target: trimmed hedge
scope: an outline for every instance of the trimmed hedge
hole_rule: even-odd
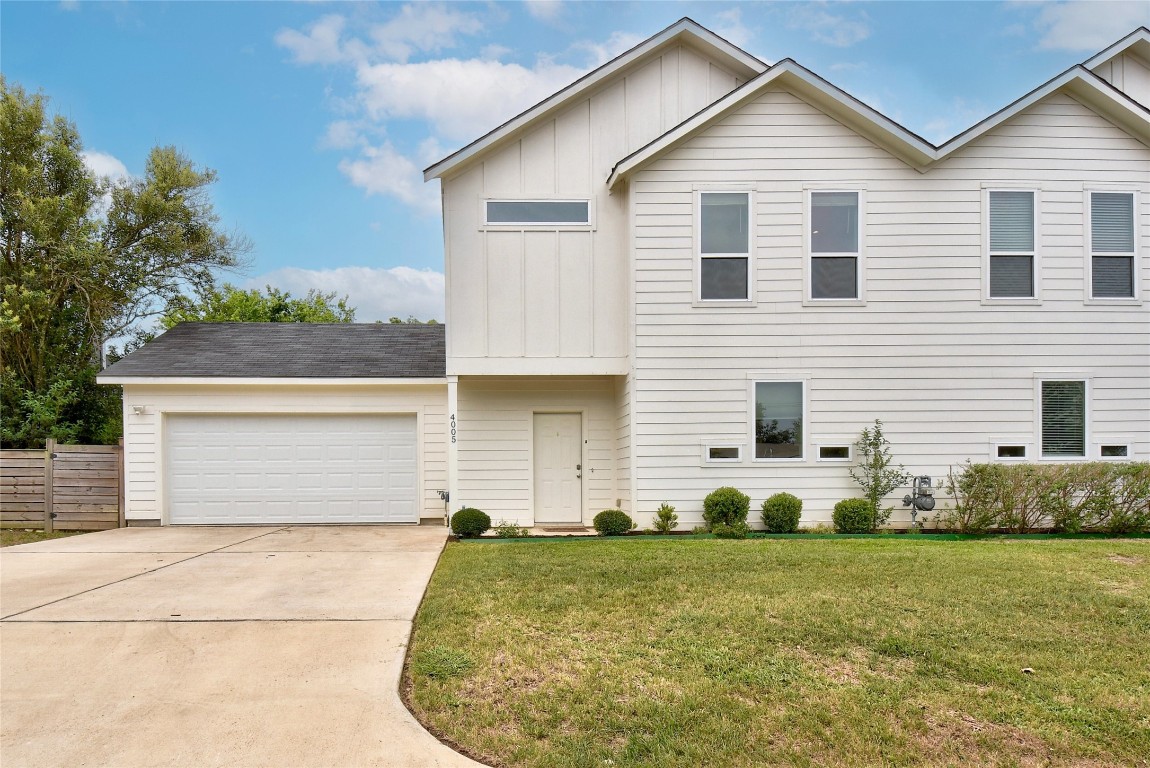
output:
[[[770,533],[793,533],[797,531],[802,509],[802,501],[794,495],[784,492],[775,494],[762,503],[762,515],[761,515],[766,531]]]
[[[865,499],[844,499],[835,504],[832,516],[835,532],[845,534],[861,534],[872,533],[876,526],[876,508],[873,503]]]
[[[712,527],[712,531],[716,538],[723,539],[746,539],[751,531],[750,527],[744,522],[736,522],[731,524],[717,523]]]
[[[635,528],[636,525],[630,516],[618,509],[608,509],[600,512],[593,518],[593,526],[600,535],[607,536],[614,536],[623,535]]]
[[[739,523],[745,523],[749,512],[751,498],[735,488],[727,486],[719,488],[707,495],[704,500],[703,518],[708,528],[712,529],[718,524],[723,524],[729,526]]]
[[[945,489],[954,499],[954,507],[938,515],[939,526],[964,533],[982,533],[993,529],[1019,533],[1050,528],[1058,532],[1101,532],[1117,534],[1150,532],[1150,462],[1094,462],[1059,464],[976,464],[968,462],[949,474]]]
[[[468,507],[463,507],[452,515],[450,523],[452,532],[463,538],[472,538],[480,536],[491,528],[491,519],[487,514],[480,510]]]

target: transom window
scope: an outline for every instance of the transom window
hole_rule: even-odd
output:
[[[700,192],[699,197],[699,249],[700,253],[699,278],[699,298],[704,301],[746,301],[750,299],[750,192]]]
[[[486,200],[486,224],[571,225],[584,225],[589,223],[589,203],[585,200]]]
[[[1091,297],[1096,298],[1134,298],[1135,252],[1134,215],[1134,194],[1130,192],[1092,192],[1090,196],[1091,216],[1090,246],[1091,250]]]
[[[804,386],[802,382],[758,382],[754,383],[755,445],[755,459],[803,459],[803,432]]]
[[[1041,449],[1043,457],[1084,457],[1086,442],[1086,382],[1081,380],[1053,381],[1041,381]]]
[[[1035,297],[1034,286],[1035,239],[1035,196],[1033,191],[989,191],[989,298],[1031,298]]]
[[[815,191],[810,193],[810,299],[858,299],[860,237],[859,232],[860,210],[860,197],[857,191]]]

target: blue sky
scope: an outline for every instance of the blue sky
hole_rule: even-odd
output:
[[[361,322],[408,314],[442,318],[443,258],[437,182],[424,185],[419,170],[685,15],[768,61],[791,57],[932,141],[943,141],[1141,25],[1150,25],[1150,3],[1140,2],[466,2],[434,3],[188,2],[4,2],[0,3],[0,67],[9,80],[49,97],[51,108],[77,123],[95,169],[107,174],[140,174],[149,148],[170,143],[220,175],[212,196],[225,225],[245,233],[256,246],[249,273],[224,277],[242,285],[272,284],[302,295],[310,286],[350,295]]]

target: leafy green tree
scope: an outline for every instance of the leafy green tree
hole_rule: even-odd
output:
[[[406,319],[401,319],[400,317],[396,316],[389,317],[388,323],[393,324],[418,324],[437,325],[439,324],[437,320],[433,318],[426,321],[422,321],[413,315],[409,315]]]
[[[173,147],[157,147],[150,152],[143,177],[114,181],[96,177],[83,163],[82,144],[75,126],[60,116],[48,117],[43,95],[31,95],[0,76],[0,250],[3,260],[0,284],[0,443],[15,446],[34,446],[46,439],[110,442],[119,436],[119,393],[95,384],[105,340],[123,334],[143,319],[161,313],[166,304],[186,290],[201,290],[214,283],[214,270],[240,267],[248,247],[245,238],[223,232],[206,191],[216,177],[213,171],[197,168]]]
[[[856,465],[848,469],[849,475],[860,486],[864,497],[874,508],[876,517],[875,526],[885,525],[893,513],[893,507],[882,507],[881,503],[886,496],[909,481],[911,476],[901,464],[895,465],[891,454],[889,440],[884,436],[882,421],[876,418],[873,428],[867,427],[862,430],[858,439],[855,443]]]
[[[355,309],[347,304],[347,296],[338,299],[336,293],[325,293],[312,289],[303,298],[293,298],[289,292],[266,286],[266,293],[257,289],[243,290],[229,284],[219,287],[211,286],[200,291],[195,299],[184,296],[177,297],[170,302],[159,322],[166,330],[181,322],[284,322],[307,323],[350,323],[354,321]]]

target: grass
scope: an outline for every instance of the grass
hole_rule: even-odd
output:
[[[4,547],[72,536],[79,534],[86,533],[86,531],[59,531],[47,532],[43,530],[33,530],[14,528],[1,528],[0,533],[0,547]]]
[[[952,766],[1150,766],[1150,540],[940,541],[892,538],[842,540],[578,540],[495,546],[448,544],[416,620],[403,692],[423,724],[472,756],[497,766]]]

